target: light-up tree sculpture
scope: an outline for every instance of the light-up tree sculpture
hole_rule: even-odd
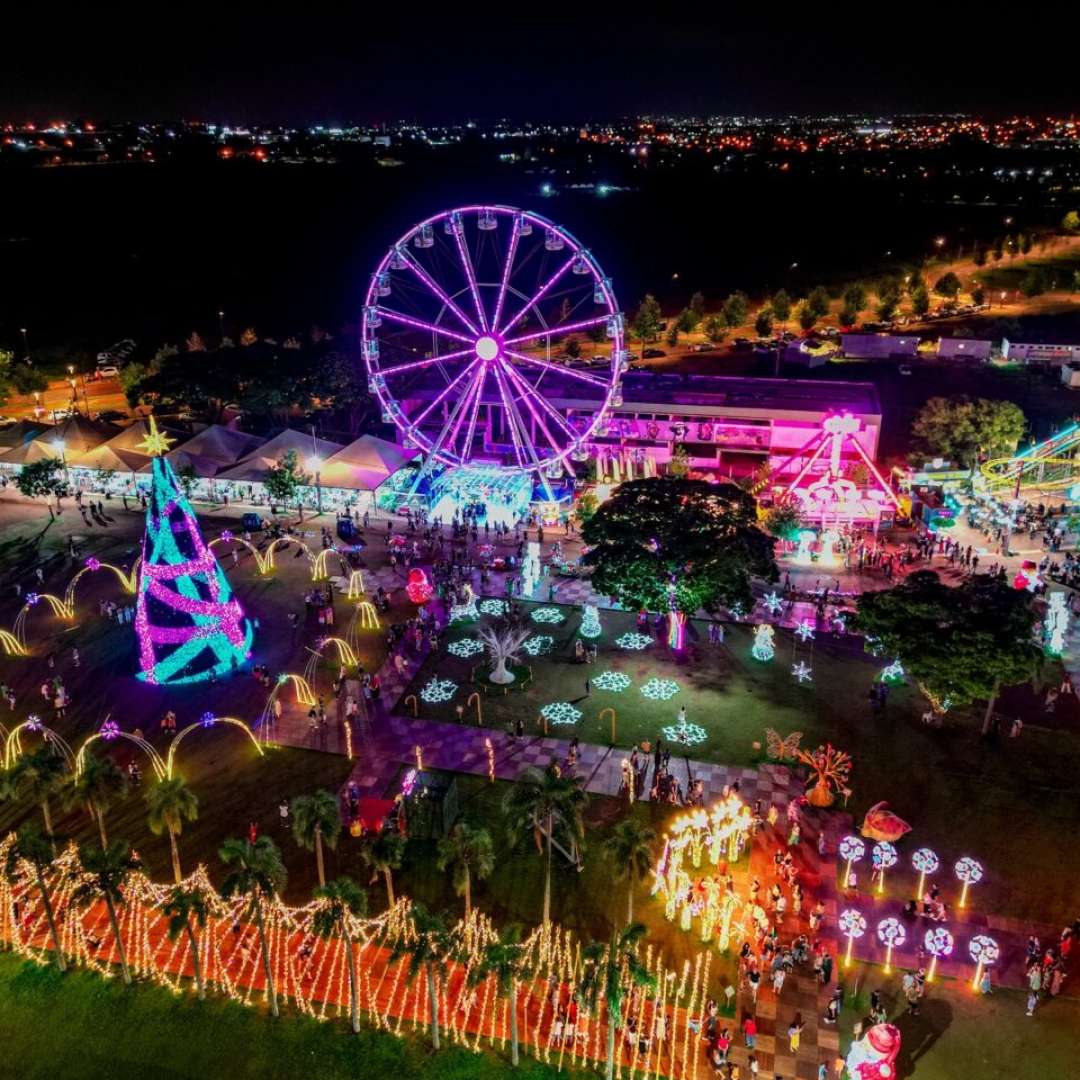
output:
[[[973,989],[978,989],[981,981],[984,968],[992,966],[1000,956],[1000,948],[995,939],[986,935],[976,935],[969,943],[969,953],[976,966],[975,976],[972,985]]]
[[[170,440],[158,432],[152,416],[149,435],[141,445],[153,458],[153,478],[146,519],[136,616],[142,678],[153,684],[170,685],[206,680],[228,673],[249,657],[253,632],[219,564],[202,537],[196,518],[165,455]]]
[[[841,840],[839,847],[839,855],[848,862],[844,878],[845,887],[849,887],[853,863],[861,860],[865,853],[865,844],[861,839],[853,835],[848,835]]]
[[[602,633],[598,607],[592,603],[584,603],[583,608],[583,615],[579,632],[582,637],[590,639],[598,638]]]
[[[890,843],[886,841],[880,841],[873,846],[872,853],[874,872],[878,878],[878,890],[879,894],[883,893],[885,870],[894,866],[898,860],[896,848]]]
[[[808,782],[807,799],[813,806],[824,807],[830,806],[835,799],[835,792],[846,791],[846,786],[849,779],[852,765],[850,755],[836,749],[830,744],[821,745],[815,750],[797,750],[796,756],[800,762],[809,766],[811,770],[811,776]]]
[[[952,934],[943,928],[939,927],[927,931],[924,938],[924,943],[926,950],[931,956],[931,961],[926,978],[928,982],[933,980],[939,958],[947,958],[953,952],[954,940]]]
[[[888,917],[879,922],[877,930],[878,938],[886,947],[886,955],[885,974],[891,973],[891,957],[893,949],[901,947],[906,939],[906,932],[902,924],[894,917]]]
[[[519,659],[519,652],[522,646],[531,633],[531,627],[520,619],[500,618],[493,625],[480,628],[477,636],[487,649],[492,666],[489,676],[491,682],[500,685],[510,685],[516,680],[513,670],[509,667]]]
[[[920,848],[912,854],[912,863],[914,867],[920,874],[917,896],[921,899],[923,895],[926,876],[935,873],[939,866],[939,860],[935,853],[929,848]]]
[[[847,937],[848,943],[846,948],[844,966],[851,967],[853,941],[865,933],[867,926],[866,918],[858,911],[854,909],[847,909],[841,913],[838,924],[841,933]]]
[[[755,630],[755,636],[751,651],[752,656],[759,661],[766,662],[772,660],[775,654],[775,647],[773,642],[774,634],[773,627],[767,624],[760,624]]]
[[[983,878],[983,867],[979,862],[970,857],[962,857],[955,866],[956,877],[963,883],[958,907],[962,909],[966,906],[967,893],[970,885],[977,884]]]

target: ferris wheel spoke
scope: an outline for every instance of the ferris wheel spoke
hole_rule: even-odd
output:
[[[506,397],[513,412],[520,434],[521,445],[528,450],[534,468],[550,500],[552,492],[532,438],[529,436],[525,422],[512,396],[507,393]],[[556,456],[559,452],[556,448]]]
[[[463,230],[455,230],[454,235],[455,242],[477,313],[481,331],[485,332],[489,329],[480,296],[476,277],[471,258],[463,237]]]
[[[380,305],[378,311],[382,318],[415,329],[421,330],[445,337],[469,345],[474,344],[474,339],[464,334],[436,324],[412,317],[384,307]]]
[[[483,373],[482,365],[478,362],[470,366],[472,377],[470,382],[464,393],[458,398],[450,412],[438,436],[432,443],[432,450],[436,453],[448,453],[446,449],[449,445],[452,454],[452,444],[447,441],[449,433],[455,428],[455,421],[460,425],[459,416],[467,400],[475,390],[478,379],[482,381]],[[436,405],[445,399],[452,386],[448,385],[422,416],[427,414]],[[419,417],[413,422],[415,426],[423,417]]]
[[[608,319],[606,315],[602,315],[571,323],[561,324],[555,327],[512,338],[506,339],[506,345],[520,345],[525,343],[544,339],[554,334],[562,335],[583,330],[593,329],[606,326]]]
[[[475,324],[460,307],[431,276],[407,249],[402,248],[400,253],[409,269],[413,271],[420,280],[462,323],[471,334],[478,335],[480,331]]]
[[[546,399],[543,395],[530,387],[525,379],[510,365],[505,365],[505,370],[508,377],[517,387],[519,395],[527,404],[534,419],[545,435],[554,452],[558,455],[563,451],[560,445],[553,437],[542,415],[534,406],[534,402],[552,418],[572,443],[580,437],[567,423],[559,412]]]
[[[458,415],[446,444],[451,452],[455,452],[459,459],[464,460],[471,456],[468,452],[471,446],[471,434],[475,427],[475,420],[483,394],[483,389],[486,379],[486,367],[482,364],[476,371],[470,384],[461,398],[459,404]],[[456,451],[459,435],[467,416],[472,416],[472,422],[467,430],[470,435],[462,442],[460,451]]]
[[[391,366],[385,366],[380,363],[379,372],[385,376],[395,375],[414,370],[429,367],[433,365],[463,358],[467,356],[475,355],[475,349],[467,348],[458,351],[424,359]]]
[[[503,273],[495,308],[491,323],[492,327],[498,327],[507,294],[510,277],[516,257],[520,235],[520,231],[517,227],[511,229],[511,238],[503,269]]]
[[[506,324],[498,331],[505,336],[527,313],[536,304],[551,290],[561,277],[571,270],[577,257],[577,252],[574,252],[537,291]]]
[[[575,369],[552,364],[548,361],[515,350],[505,349],[504,354],[524,364],[540,368],[557,375],[564,375],[598,387],[607,387],[608,381],[597,376]]]
[[[481,362],[478,357],[460,371],[435,398],[432,402],[413,419],[411,423],[413,427],[418,427],[430,414],[435,407],[440,404],[453,389],[457,385],[469,377]]]
[[[524,425],[505,384],[501,367],[497,367],[494,373],[496,383],[502,402],[507,424],[510,429],[512,441],[519,468],[527,469],[522,453],[523,445],[525,441]],[[534,451],[532,455],[535,465],[539,468]]]

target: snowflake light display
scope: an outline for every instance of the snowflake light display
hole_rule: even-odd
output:
[[[792,674],[797,678],[800,683],[808,681],[811,681],[812,670],[804,661],[797,664],[793,665]]]
[[[119,737],[120,731],[117,721],[107,720],[102,726],[99,733],[102,738],[110,741]]]
[[[653,643],[653,639],[646,635],[635,632],[627,632],[617,638],[615,644],[621,648],[630,650],[639,651],[644,649]]]
[[[1052,655],[1060,655],[1065,647],[1065,635],[1068,628],[1069,614],[1065,601],[1065,594],[1059,591],[1050,594],[1049,605],[1044,625],[1045,650]]]
[[[649,700],[668,700],[681,690],[680,686],[674,681],[667,679],[661,679],[653,677],[639,689],[641,694]]]
[[[215,678],[234,669],[250,655],[253,631],[216,559],[203,538],[195,516],[168,460],[163,456],[170,440],[158,433],[152,416],[145,446],[154,455],[151,492],[147,507],[135,623],[140,655],[141,677],[150,684],[173,685]]]
[[[672,725],[662,728],[662,735],[670,743],[680,743],[686,745],[696,745],[706,741],[707,733],[703,727],[695,724],[689,724],[682,720],[676,725]]]
[[[507,603],[503,600],[495,598],[487,598],[479,603],[479,610],[484,614],[495,616],[500,616],[504,614],[507,608]]]
[[[795,630],[795,634],[800,641],[804,642],[814,639],[815,633],[814,627],[809,620],[804,619],[800,621]]]
[[[32,607],[37,605],[41,599],[40,594],[32,592],[26,594],[26,598],[25,603],[27,607]]]
[[[888,917],[880,921],[877,928],[877,935],[879,939],[886,947],[886,960],[885,970],[888,974],[891,969],[891,956],[893,949],[902,946],[906,938],[906,932],[899,920],[893,917]]]
[[[567,702],[557,702],[548,704],[541,708],[540,712],[551,725],[567,725],[576,723],[582,716],[582,712]]]
[[[763,601],[766,608],[770,614],[774,615],[779,612],[783,605],[783,601],[775,591],[766,594]]]
[[[42,726],[41,718],[36,714],[30,714],[25,723],[27,729],[34,731],[40,730]]]
[[[551,650],[554,644],[554,638],[548,635],[537,635],[527,639],[521,647],[524,652],[531,656],[537,656],[545,653]]]
[[[881,674],[881,680],[893,683],[904,680],[905,672],[899,660],[895,660],[884,669]]]
[[[457,684],[450,680],[432,678],[423,688],[420,692],[420,698],[427,703],[436,703],[448,701],[452,698],[457,689]]]
[[[598,607],[594,604],[586,603],[583,607],[583,616],[579,632],[582,637],[589,639],[598,638],[602,633]]]
[[[539,624],[558,624],[564,622],[564,617],[559,608],[547,606],[535,609],[531,613],[531,617],[533,621]]]
[[[762,623],[755,630],[755,636],[751,651],[752,656],[759,661],[769,661],[775,656],[775,648],[773,643],[774,631],[772,627]]]
[[[453,642],[447,646],[447,652],[459,658],[468,658],[479,653],[484,651],[484,645],[478,640],[474,638],[463,638],[463,639]]]
[[[628,676],[620,672],[606,671],[591,680],[593,687],[602,690],[614,692],[622,692],[629,688],[631,680]]]
[[[200,723],[204,728],[208,728],[214,726],[218,720],[213,711],[205,711],[200,718]]]

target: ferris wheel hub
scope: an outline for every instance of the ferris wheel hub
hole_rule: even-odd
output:
[[[475,348],[476,354],[482,361],[490,361],[495,359],[500,355],[501,347],[499,340],[495,337],[491,335],[484,335],[477,340]]]

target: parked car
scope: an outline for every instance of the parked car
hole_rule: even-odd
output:
[[[94,420],[104,422],[113,422],[128,419],[127,414],[118,410],[104,410],[94,414]]]
[[[751,343],[750,339],[743,337],[738,337],[733,340],[733,347],[736,349],[747,349],[751,347]]]
[[[131,339],[124,339],[97,354],[97,364],[121,363],[129,357],[136,347],[136,343]]]
[[[713,343],[707,342],[703,342],[697,343],[691,346],[691,351],[696,352],[706,352],[713,351],[716,347]]]
[[[645,359],[657,359],[666,357],[667,353],[663,350],[652,348],[643,350],[642,357]]]
[[[839,337],[840,332],[837,328],[829,326],[821,329],[821,334],[827,338]]]
[[[0,416],[0,429],[8,428],[14,425],[18,422],[16,418],[7,416]]]
[[[93,376],[97,379],[117,378],[119,374],[119,367],[114,363],[99,364]]]

